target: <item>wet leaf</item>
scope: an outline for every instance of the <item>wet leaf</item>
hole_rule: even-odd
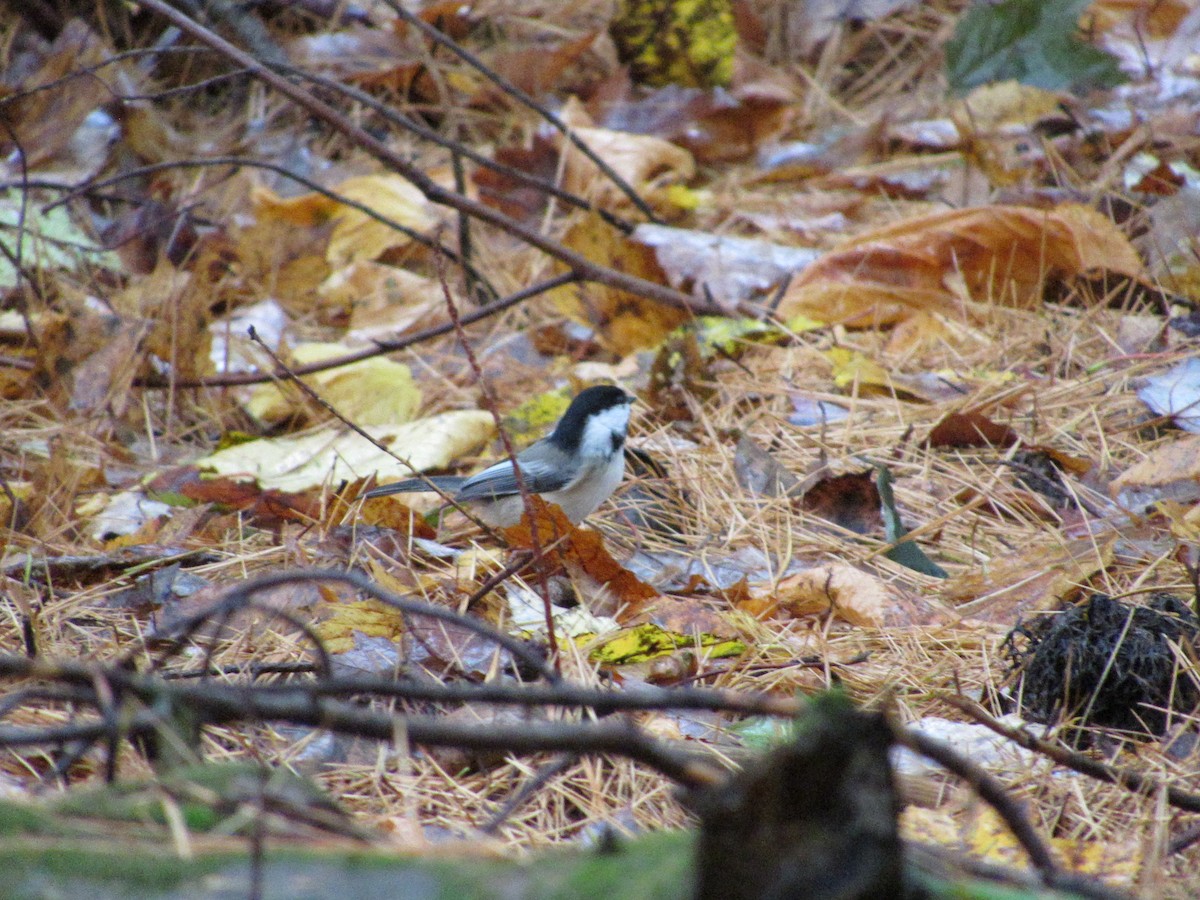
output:
[[[1176,426],[1189,433],[1200,433],[1200,359],[1189,358],[1165,372],[1142,379],[1137,388],[1138,397],[1156,414],[1169,417]]]

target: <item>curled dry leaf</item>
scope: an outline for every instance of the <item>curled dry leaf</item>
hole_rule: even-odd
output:
[[[573,100],[564,109],[562,117],[581,140],[628,184],[640,192],[654,184],[686,182],[695,175],[695,162],[689,152],[661,138],[595,127],[579,103]],[[628,204],[627,196],[600,172],[599,168],[573,144],[564,140],[562,146],[564,154],[564,186],[569,190],[607,206]]]
[[[962,288],[968,300],[1029,308],[1039,302],[1045,280],[1100,269],[1136,277],[1143,269],[1138,254],[1113,222],[1093,209],[1075,204],[1064,204],[1050,211],[1014,206],[991,206],[922,215],[868,232],[818,260],[802,272],[783,297],[778,312],[783,318],[803,314],[822,321],[865,327],[896,324],[923,310],[955,311],[962,305]]]
[[[845,564],[830,564],[798,572],[774,584],[749,585],[750,598],[738,606],[758,618],[780,611],[794,617],[830,613],[853,625],[878,628],[884,624],[886,611],[891,601],[888,588],[876,577]]]

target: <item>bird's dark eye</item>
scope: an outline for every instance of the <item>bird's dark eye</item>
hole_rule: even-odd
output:
[[[614,433],[611,435],[612,449],[614,453],[621,449],[625,441],[625,435],[620,433]]]

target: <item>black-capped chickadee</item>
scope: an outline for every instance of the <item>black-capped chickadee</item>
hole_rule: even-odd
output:
[[[560,507],[571,522],[577,524],[608,498],[624,476],[624,449],[631,404],[635,398],[615,386],[598,385],[579,392],[551,433],[517,454],[516,458],[526,490]],[[470,477],[448,476],[409,479],[372,488],[364,496],[375,497],[398,493],[430,490],[430,484],[452,496],[456,503],[468,503],[484,523],[501,528],[518,523],[525,509],[511,460],[505,459]]]

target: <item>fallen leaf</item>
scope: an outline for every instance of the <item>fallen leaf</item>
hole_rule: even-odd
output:
[[[733,310],[740,301],[747,300],[783,281],[788,275],[802,270],[820,256],[816,249],[791,247],[756,239],[716,235],[704,232],[643,223],[637,226],[632,235],[634,241],[654,249],[655,257],[672,287],[702,295],[703,289]]]
[[[360,260],[332,273],[318,288],[326,320],[339,324],[349,322],[342,341],[351,346],[395,339],[418,330],[438,325],[449,320],[442,288],[436,281],[395,266],[364,260]],[[452,296],[457,306],[462,307],[462,299],[452,289]]]
[[[326,618],[312,627],[330,653],[340,654],[347,653],[361,643],[362,638],[384,638],[395,642],[405,631],[404,615],[396,608],[374,599],[340,603],[325,606]]]
[[[596,339],[607,349],[619,356],[624,356],[635,350],[656,346],[689,317],[687,312],[650,301],[633,294],[597,283],[561,287],[553,293],[557,307],[568,317],[596,330]],[[563,238],[563,244],[597,263],[655,282],[666,284],[666,279],[652,249],[623,236],[594,216],[590,216],[573,225]]]
[[[738,441],[733,461],[735,477],[739,485],[752,494],[766,497],[797,496],[801,493],[801,480],[780,463],[768,452],[747,435],[743,435]]]
[[[254,440],[219,451],[196,461],[195,465],[201,470],[238,479],[255,481],[261,486],[294,493],[327,485],[332,486],[364,478],[374,473],[395,473],[400,477],[408,477],[414,473],[445,467],[485,442],[494,432],[494,421],[487,411],[463,409],[395,426],[368,426],[365,430],[376,440],[389,447],[407,463],[406,467],[356,433],[333,428],[324,428],[302,436]]]
[[[1189,436],[1159,446],[1144,459],[1119,475],[1110,486],[1110,495],[1122,508],[1141,514],[1159,501],[1168,500],[1180,503],[1190,503],[1200,500],[1200,436]]]
[[[1113,562],[1115,537],[1071,539],[1047,546],[1034,545],[1017,552],[990,560],[982,570],[967,572],[947,580],[940,587],[939,596],[959,613],[981,620],[1011,626],[1020,619],[1039,612],[1055,609]]]
[[[574,579],[587,578],[597,586],[587,599],[588,610],[597,615],[612,615],[622,622],[639,613],[647,600],[658,596],[658,591],[646,584],[614,560],[605,548],[599,532],[575,527],[558,508],[535,495],[529,498],[535,513],[535,526],[530,525],[528,513],[522,516],[521,523],[501,530],[510,546],[533,549],[535,532],[538,545],[553,558],[558,560]]]
[[[832,614],[851,624],[866,627],[881,627],[884,623],[886,610],[890,602],[888,588],[876,577],[845,564],[829,564],[801,571],[774,583],[749,584],[750,599],[738,608],[760,618],[780,611],[794,617],[809,615]]]
[[[262,187],[256,187],[251,198],[259,218],[270,218],[311,229],[328,222],[333,225],[326,251],[326,261],[336,269],[359,260],[375,260],[387,250],[408,245],[412,240],[407,235],[359,210],[317,192],[285,199]],[[356,202],[416,233],[430,232],[444,217],[411,182],[399,175],[380,174],[351,178],[334,186],[332,190],[348,200]]]
[[[704,650],[709,657],[716,658],[739,655],[747,649],[742,642],[705,634],[698,635],[673,633],[665,630],[654,624],[646,623],[627,630],[612,638],[608,638],[589,652],[589,659],[603,666],[617,666],[642,662],[657,657],[673,653],[678,649],[699,648]]]
[[[651,187],[690,180],[695,173],[695,162],[689,152],[661,138],[595,127],[578,102],[572,99],[560,116],[587,147],[636,191],[643,192]],[[629,205],[629,198],[602,173],[598,166],[573,144],[564,140],[560,143],[563,154],[563,184],[569,190],[610,208]]]
[[[932,428],[927,439],[930,447],[937,448],[999,447],[1010,446],[1019,439],[1010,427],[995,422],[978,410],[949,413]]]
[[[396,425],[410,421],[419,408],[422,397],[407,365],[377,356],[303,376],[302,380],[343,416],[359,425]],[[285,382],[264,384],[255,389],[245,407],[246,411],[260,422],[277,424],[294,417],[312,404],[311,399],[295,385]],[[334,343],[310,343],[297,345],[290,354],[292,366],[297,367],[349,354],[354,348]]]
[[[1157,415],[1170,417],[1174,425],[1189,433],[1200,433],[1200,359],[1190,357],[1165,372],[1141,379],[1136,388],[1138,397]]]
[[[804,270],[786,291],[779,305],[780,316],[803,314],[822,321],[868,328],[895,324],[922,310],[960,311],[963,299],[954,284],[961,281],[969,300],[1030,308],[1040,302],[1045,279],[1101,269],[1136,277],[1143,270],[1138,254],[1111,220],[1087,207],[1066,203],[1050,211],[1014,206],[994,206],[939,212],[910,218],[866,233],[825,255]]]

